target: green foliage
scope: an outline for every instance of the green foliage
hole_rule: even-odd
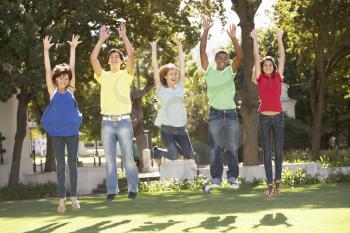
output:
[[[312,160],[311,157],[311,151],[309,150],[291,150],[286,152],[284,156],[284,160],[289,163],[295,163],[308,162]]]
[[[350,151],[348,150],[340,150],[336,149],[336,150],[323,151],[321,154],[320,158],[320,162],[322,166],[327,167],[341,167],[350,166]]]
[[[202,190],[203,186],[204,186],[210,182],[209,180],[203,177],[197,177],[192,180],[188,180],[186,179],[182,180],[176,179],[172,179],[160,181],[140,182],[139,185],[139,191],[142,192],[156,192],[175,191],[186,190],[197,191]]]
[[[284,134],[285,132],[284,141],[284,150],[301,149],[305,149],[309,147],[310,147],[310,133],[309,126],[305,124],[298,120],[287,117],[285,119],[285,129]]]
[[[313,177],[308,174],[302,169],[300,168],[293,172],[288,168],[282,170],[282,178],[281,183],[288,186],[293,187],[299,185],[312,184],[319,183],[319,181],[317,178]]]
[[[14,186],[8,187],[4,187],[0,189],[0,202],[3,201],[21,200],[36,199],[55,197],[57,196],[57,185],[54,183],[48,182],[50,183],[42,184],[36,184],[32,183],[26,184],[19,184]]]

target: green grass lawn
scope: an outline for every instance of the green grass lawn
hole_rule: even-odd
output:
[[[80,197],[81,209],[76,211],[71,210],[68,203],[66,213],[62,215],[56,213],[56,199],[26,201],[6,202],[0,203],[0,232],[82,232],[187,232],[266,232],[271,233],[304,232],[311,233],[315,232],[335,233],[350,232],[350,184],[324,184],[304,186],[293,189],[284,189],[282,194],[270,200],[265,200],[262,194],[264,187],[243,186],[238,190],[220,189],[206,196],[200,192],[192,192],[140,193],[137,200],[128,200],[125,194],[119,195],[114,203],[109,204],[105,202],[105,195]]]

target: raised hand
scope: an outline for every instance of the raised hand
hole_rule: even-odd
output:
[[[257,38],[257,33],[256,29],[253,29],[250,33],[250,37],[254,40],[258,39]]]
[[[53,43],[51,43],[52,36],[51,38],[51,36],[49,37],[50,36],[45,36],[43,40],[44,50],[48,50],[47,51],[55,44]]]
[[[279,29],[276,30],[277,39],[282,39],[284,32],[283,30]]]
[[[174,41],[175,41],[176,45],[179,45],[177,46],[182,45],[182,42],[184,38],[179,35],[179,36],[176,37]]]
[[[79,41],[80,36],[78,35],[74,35],[73,33],[72,37],[72,41],[67,41],[70,45],[72,48],[76,48],[82,41]]]
[[[231,38],[236,36],[236,25],[235,24],[231,24],[228,29],[227,32],[227,33]]]
[[[152,48],[156,48],[157,47],[158,39],[157,40],[150,42],[150,44]]]
[[[120,38],[122,38],[126,36],[126,28],[125,23],[121,23],[120,26],[119,28],[118,26],[118,31]]]
[[[203,21],[203,29],[206,31],[208,31],[213,25],[214,24],[212,19],[207,17],[205,17]]]
[[[100,30],[100,33],[99,38],[104,41],[111,35],[111,32],[107,26],[103,26]]]

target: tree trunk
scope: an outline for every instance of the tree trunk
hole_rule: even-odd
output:
[[[142,97],[138,98],[133,98],[132,101],[132,115],[131,113],[132,118],[134,133],[134,137],[136,138],[136,142],[139,148],[140,156],[139,160],[140,162],[140,168],[138,169],[142,170],[143,166],[142,160],[143,153],[142,155],[143,150],[147,147],[147,143],[146,138],[144,134],[143,120],[142,101]]]
[[[44,172],[52,172],[56,171],[56,163],[55,156],[53,150],[52,141],[52,137],[47,134],[46,135],[47,139],[46,154],[46,159]]]
[[[15,144],[14,142],[12,161],[10,174],[9,179],[8,186],[13,186],[19,183],[20,167],[21,157],[24,138],[26,137],[27,129],[27,111],[29,100],[29,95],[21,91],[17,96],[18,101],[17,116],[17,127],[15,137]]]
[[[242,47],[244,59],[243,66],[243,74],[244,78],[242,82],[242,85],[239,91],[239,96],[242,101],[241,113],[243,126],[243,159],[244,165],[255,165],[259,164],[258,145],[258,133],[257,110],[258,105],[257,100],[257,90],[255,84],[252,83],[251,79],[252,75],[253,59],[253,43],[249,36],[249,34],[254,27],[254,17],[257,10],[261,3],[261,0],[251,1],[246,0],[238,1],[232,0],[233,9],[238,15],[240,19],[240,24],[242,31]]]
[[[327,83],[325,66],[326,68],[325,55],[323,49],[324,48],[321,39],[317,45],[316,58],[314,68],[314,75],[311,80],[310,91],[310,96],[312,115],[312,127],[311,131],[312,135],[312,139],[311,143],[312,149],[312,157],[314,161],[319,160],[322,130],[322,120],[324,109],[325,95]]]

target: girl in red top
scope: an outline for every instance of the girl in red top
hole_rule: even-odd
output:
[[[250,35],[253,40],[253,47],[255,71],[253,78],[253,82],[257,84],[259,97],[260,101],[260,105],[258,110],[259,114],[259,128],[263,151],[264,164],[268,188],[264,193],[267,198],[271,198],[273,192],[278,195],[281,191],[280,186],[282,166],[283,140],[284,134],[284,118],[281,100],[281,93],[285,60],[285,54],[282,39],[283,35],[283,31],[278,29],[276,32],[277,36],[279,54],[278,67],[272,57],[268,56],[260,60],[258,48],[258,42],[256,29],[251,31]],[[275,187],[273,191],[272,153],[272,148],[274,148],[275,162]]]

